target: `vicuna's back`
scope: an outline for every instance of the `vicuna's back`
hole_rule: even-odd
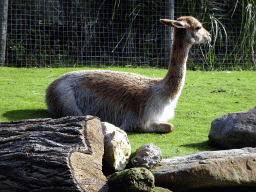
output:
[[[51,83],[46,91],[46,101],[49,111],[58,117],[71,115],[72,116],[92,115],[100,117],[102,121],[106,121],[115,125],[126,131],[153,132],[171,132],[173,129],[173,125],[165,122],[174,116],[174,110],[176,105],[185,81],[187,57],[191,46],[196,43],[204,43],[210,40],[210,33],[204,29],[202,25],[197,19],[188,16],[186,17],[181,17],[176,20],[162,19],[160,21],[168,26],[174,27],[174,37],[172,54],[167,74],[163,79],[153,79],[135,74],[129,73],[96,70],[94,71],[82,71],[72,72],[62,76]]]

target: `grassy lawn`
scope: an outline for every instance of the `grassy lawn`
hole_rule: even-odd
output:
[[[208,72],[192,71],[187,71],[186,82],[179,100],[176,110],[174,119],[170,120],[175,128],[173,132],[168,134],[148,134],[128,133],[133,152],[140,146],[148,143],[152,143],[161,148],[163,154],[163,158],[185,155],[208,150],[217,150],[208,143],[208,134],[210,129],[211,121],[227,113],[241,111],[245,111],[256,106],[256,71],[244,71],[218,72],[212,71]],[[56,69],[18,68],[14,68],[0,67],[0,122],[27,119],[53,117],[48,113],[44,100],[45,90],[49,83],[58,77],[70,71],[85,69],[93,69],[91,68],[60,68]],[[132,72],[151,77],[162,77],[166,74],[167,70],[159,69],[125,68],[104,68],[107,69],[117,71]]]

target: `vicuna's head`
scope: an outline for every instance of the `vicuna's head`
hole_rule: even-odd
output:
[[[182,43],[186,43],[184,44],[190,45],[198,43],[205,43],[210,41],[211,40],[210,33],[205,29],[204,29],[202,25],[198,20],[191,16],[184,16],[177,19],[178,20],[160,19],[160,21],[167,26],[174,27],[174,36],[176,40],[179,40],[176,42]]]

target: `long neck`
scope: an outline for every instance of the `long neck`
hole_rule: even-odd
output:
[[[181,90],[184,84],[185,77],[186,73],[186,64],[190,47],[192,45],[183,43],[185,41],[181,37],[177,37],[179,33],[175,29],[174,36],[174,40],[173,44],[172,51],[168,72],[165,77],[164,76],[163,82],[168,89],[169,95],[171,97],[175,97]]]

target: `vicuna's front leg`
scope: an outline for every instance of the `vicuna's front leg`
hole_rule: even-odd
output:
[[[168,123],[154,123],[149,126],[149,130],[152,132],[159,133],[169,133],[173,131],[174,126],[172,124]]]

